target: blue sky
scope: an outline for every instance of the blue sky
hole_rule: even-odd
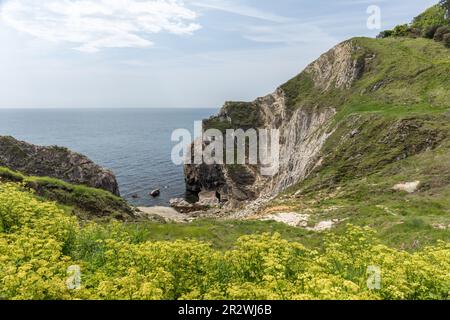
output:
[[[249,100],[270,93],[279,85],[301,71],[305,66],[334,45],[353,36],[374,36],[381,30],[368,30],[367,25],[367,7],[377,4],[381,10],[381,29],[390,28],[397,24],[406,22],[429,6],[435,4],[437,0],[269,0],[40,0],[0,0],[0,107],[205,107],[218,108],[227,100]]]

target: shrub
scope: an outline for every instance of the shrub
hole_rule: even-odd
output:
[[[428,27],[435,26],[444,25],[448,23],[447,19],[445,17],[446,10],[440,5],[436,5],[431,7],[418,16],[413,19],[412,26],[416,28],[424,29]]]
[[[379,38],[387,38],[392,36],[393,34],[393,30],[387,30],[380,32],[380,34],[376,37]]]
[[[423,33],[422,35],[424,38],[433,39],[434,35],[438,28],[438,26],[428,26],[423,29]]]
[[[405,37],[409,35],[410,31],[410,27],[406,24],[402,25],[399,25],[394,28],[392,34],[392,36],[399,37]]]
[[[442,26],[438,28],[437,28],[433,38],[436,41],[443,41],[443,39],[444,35],[450,33],[450,27],[446,26]]]
[[[411,37],[417,38],[422,37],[422,30],[419,28],[415,28],[413,27],[412,29],[411,27],[409,32]]]
[[[450,33],[448,33],[443,36],[443,41],[444,45],[448,48],[450,48]]]

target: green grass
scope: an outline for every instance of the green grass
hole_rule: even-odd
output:
[[[4,167],[0,167],[0,181],[22,182],[26,187],[34,190],[38,196],[48,200],[55,201],[64,207],[66,211],[71,211],[82,219],[103,218],[114,218],[123,220],[133,216],[133,210],[123,198],[118,197],[107,191],[89,187],[82,185],[74,185],[54,178],[27,176]]]
[[[426,108],[433,107],[450,107],[450,94],[448,89],[450,82],[448,75],[450,71],[450,50],[439,43],[426,39],[389,38],[383,39],[355,38],[356,44],[362,46],[375,55],[375,59],[367,67],[362,78],[352,88],[354,99],[360,92],[376,101],[385,105],[403,105],[407,106],[416,105],[421,105]],[[374,90],[375,85],[379,85],[378,89]]]
[[[238,238],[243,235],[260,234],[269,232],[273,233],[276,232],[281,234],[284,239],[300,242],[308,246],[314,247],[320,244],[320,239],[312,232],[290,226],[280,223],[268,221],[263,221],[229,220],[229,221],[210,219],[201,219],[188,224],[183,224],[171,223],[163,224],[152,222],[126,223],[122,226],[132,237],[132,241],[137,243],[150,240],[155,241],[168,241],[180,239],[191,239],[208,242],[218,249],[228,249],[232,248]]]
[[[420,28],[422,29],[431,26],[443,25],[449,22],[445,17],[445,10],[442,6],[438,5],[434,5],[426,10],[418,16],[413,19],[412,27],[416,28]]]
[[[25,176],[18,172],[16,172],[5,167],[0,167],[0,178],[1,178],[8,181],[15,182],[20,182],[24,181],[25,177]]]
[[[450,226],[450,133],[448,121],[431,117],[423,119],[422,126],[408,131],[409,136],[404,137],[402,131],[396,133],[380,126],[384,120],[379,117],[364,123],[363,131],[352,139],[341,140],[340,144],[332,139],[325,149],[326,155],[322,168],[311,175],[307,180],[288,189],[268,206],[290,206],[292,210],[301,213],[311,213],[311,225],[323,220],[338,219],[343,221],[334,231],[338,233],[342,231],[346,223],[371,227],[378,231],[378,237],[385,243],[400,249],[415,250],[434,243],[438,240],[450,241],[450,230],[441,230],[435,227],[439,225]],[[412,194],[392,190],[395,184],[413,181],[421,181],[419,190]],[[445,139],[433,147],[426,147],[425,141],[430,142],[429,126]],[[416,151],[405,158],[397,159],[408,148]],[[402,143],[396,140],[399,133],[406,140]],[[335,134],[342,137],[343,132],[338,130]],[[393,142],[393,147],[385,143]],[[381,139],[384,135],[390,139]]]
[[[440,43],[427,39],[389,38],[383,39],[360,38],[350,39],[359,50],[353,54],[355,61],[374,55],[373,60],[366,63],[363,75],[350,89],[332,89],[325,91],[315,88],[310,75],[304,71],[300,74],[281,86],[286,96],[286,103],[289,109],[294,110],[298,108],[309,109],[313,107],[334,107],[339,110],[345,110],[341,117],[347,114],[361,111],[368,112],[387,112],[393,114],[419,113],[438,112],[446,108],[450,108],[450,77],[450,50]]]

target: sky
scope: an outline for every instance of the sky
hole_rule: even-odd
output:
[[[234,100],[249,101],[272,92],[280,85],[297,74],[308,64],[336,44],[354,36],[376,36],[380,31],[408,21],[438,0],[199,0],[0,0],[0,108],[83,108],[96,107],[219,108],[225,101]],[[380,30],[368,28],[367,21],[374,12],[367,9],[374,4],[380,8]]]

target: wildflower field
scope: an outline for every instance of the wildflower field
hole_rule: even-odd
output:
[[[170,241],[142,241],[125,230],[119,222],[103,223],[92,222],[83,224],[53,203],[40,200],[35,195],[18,184],[0,184],[0,299],[290,299],[448,299],[450,284],[450,244],[442,242],[414,253],[393,249],[376,242],[372,229],[349,226],[343,235],[328,234],[324,236],[323,245],[316,248],[307,248],[300,243],[286,240],[278,234],[260,234],[243,236],[237,240],[232,249],[226,250],[215,249],[210,243],[184,240]],[[70,271],[78,269],[79,275]]]

